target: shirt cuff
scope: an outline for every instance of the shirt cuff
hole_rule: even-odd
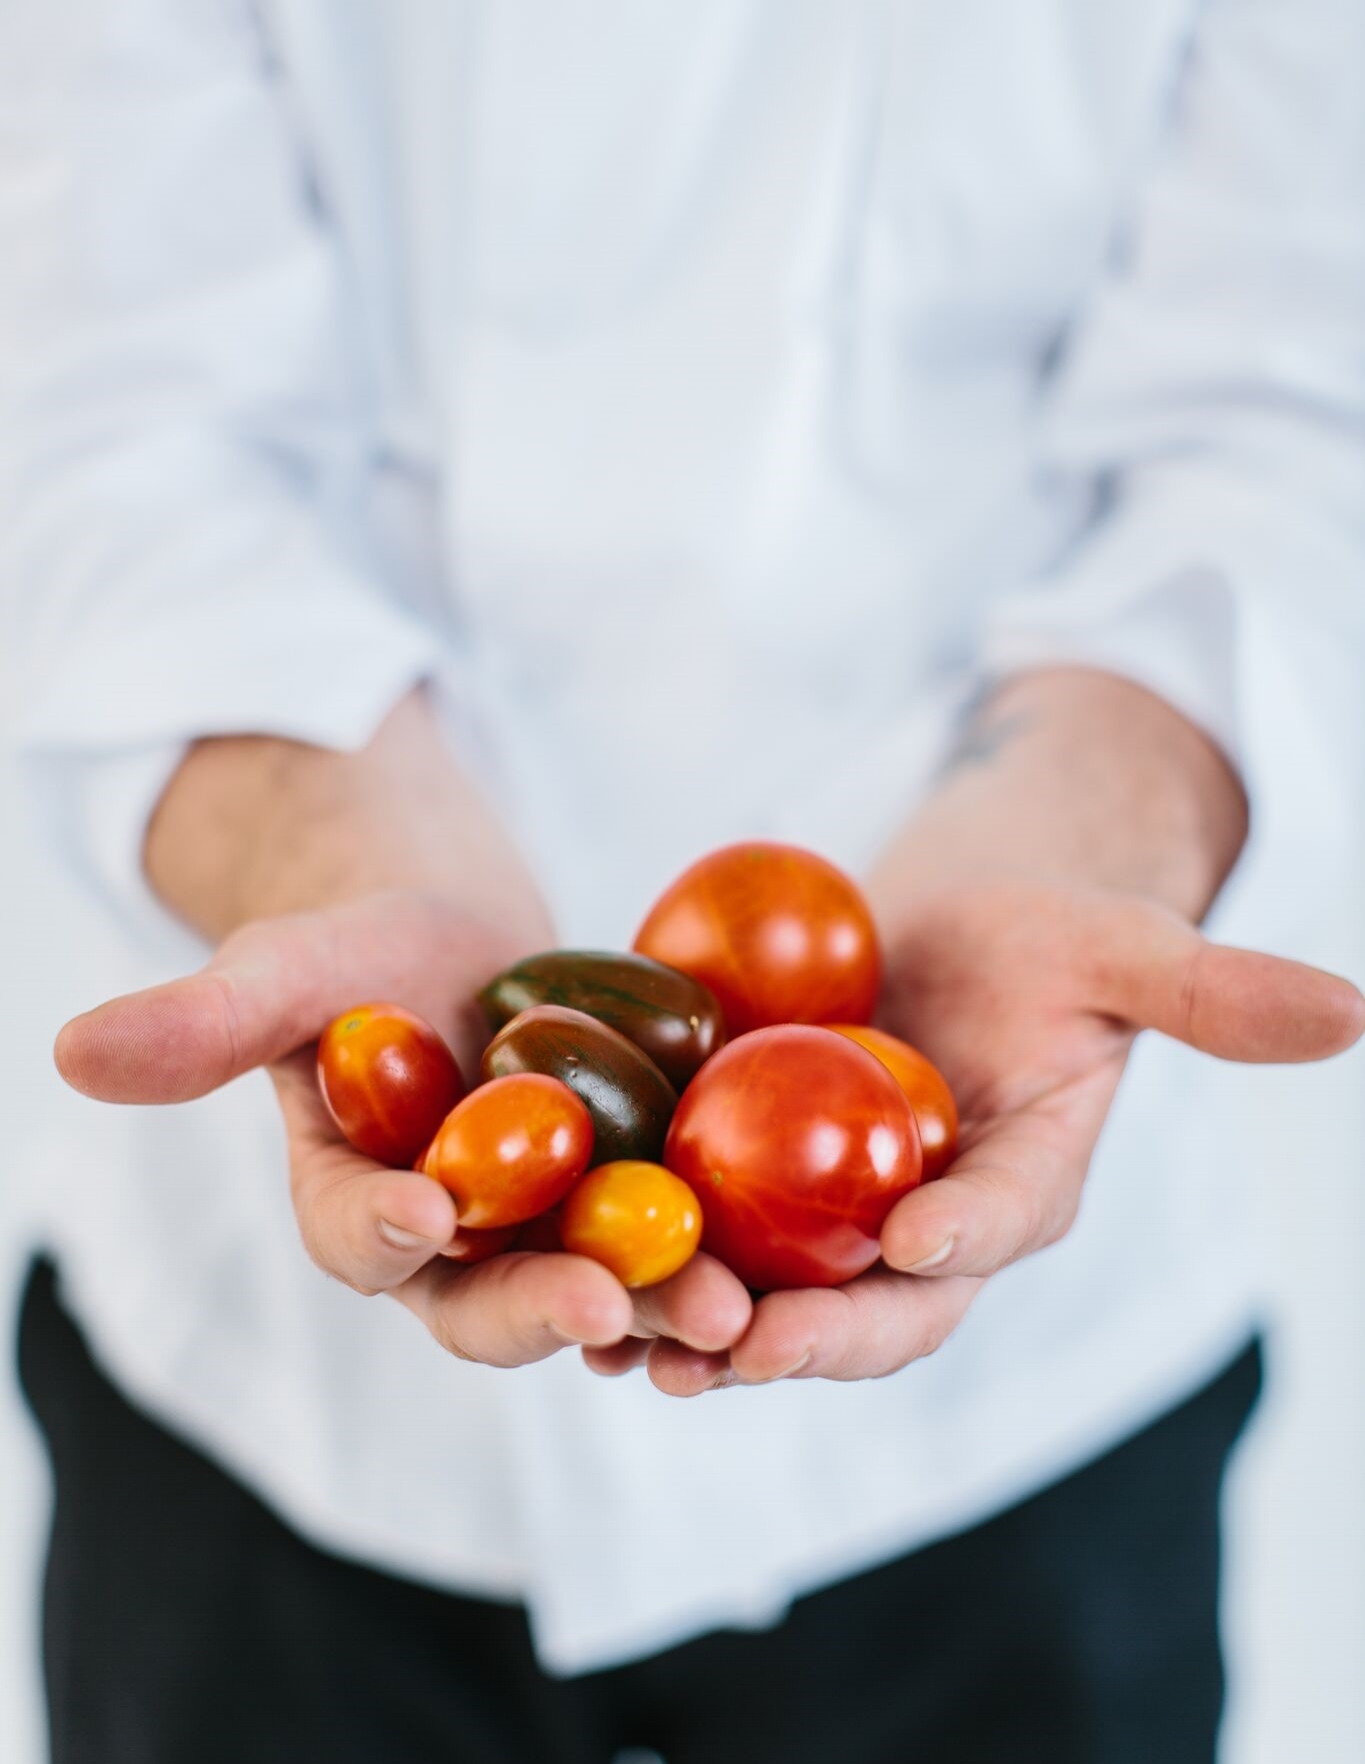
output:
[[[1245,782],[1254,761],[1243,716],[1246,624],[1270,560],[1266,549],[1257,558],[1248,519],[1247,496],[1215,475],[1191,474],[1194,483],[1156,472],[1149,483],[1132,487],[1048,578],[997,602],[987,610],[978,643],[979,668],[990,679],[1053,665],[1088,666],[1132,680],[1163,698],[1216,743]]]
[[[258,651],[248,672],[239,674],[221,653],[190,675],[188,694],[130,704],[123,729],[111,728],[107,712],[94,717],[84,738],[69,724],[58,734],[35,721],[22,732],[21,779],[31,810],[63,864],[98,895],[105,907],[139,940],[164,934],[168,914],[145,878],[142,855],[148,821],[192,739],[209,735],[268,734],[346,752],[364,747],[396,703],[440,668],[440,649],[422,627],[377,605],[369,621],[353,615],[290,653]]]
[[[987,631],[980,650],[982,672],[991,679],[1058,665],[1090,667],[1133,681],[1165,700],[1216,743],[1239,774],[1245,761],[1238,711],[1236,640],[1238,613],[1235,594],[1227,577],[1213,569],[1197,565],[1149,585],[1140,593],[1122,597],[1085,578],[1069,582],[1064,589],[1025,594]]]

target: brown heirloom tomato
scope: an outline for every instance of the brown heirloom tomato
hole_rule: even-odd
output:
[[[554,950],[528,957],[494,978],[479,995],[491,1028],[498,1031],[520,1013],[539,1005],[555,1005],[583,1012],[621,1033],[650,1057],[678,1091],[723,1043],[726,1034],[718,1002],[706,987],[689,975],[637,954],[599,951]]]
[[[453,1193],[460,1227],[481,1230],[519,1224],[554,1206],[589,1164],[593,1141],[592,1120],[578,1096],[552,1077],[528,1073],[494,1080],[477,1088],[447,1116],[424,1158],[421,1168]]]
[[[338,1127],[355,1149],[392,1167],[407,1167],[424,1150],[451,1109],[466,1095],[466,1085],[454,1057],[436,1031],[421,1018],[395,1004],[364,1004],[337,1017],[324,1031],[318,1046],[317,1077],[323,1099]]]
[[[634,1043],[585,1012],[545,1004],[523,1011],[502,1029],[484,1052],[481,1070],[486,1079],[534,1071],[555,1077],[575,1092],[589,1110],[595,1133],[594,1162],[658,1157],[678,1097],[654,1062]]]
[[[959,1123],[954,1098],[945,1078],[924,1055],[907,1043],[877,1028],[859,1025],[829,1024],[828,1028],[860,1044],[881,1061],[893,1075],[908,1099],[916,1118],[922,1144],[925,1182],[936,1178],[948,1167],[956,1153]]]
[[[635,939],[635,950],[701,980],[718,998],[731,1038],[768,1024],[866,1020],[875,1006],[882,971],[879,943],[869,908],[855,883],[825,859],[794,846],[752,841],[719,849],[685,871],[655,903]]]
[[[633,1159],[603,1165],[588,1172],[569,1193],[561,1208],[560,1235],[564,1250],[592,1258],[606,1266],[628,1288],[650,1287],[677,1272],[694,1255],[702,1233],[701,1207],[691,1186],[658,1164]]]
[[[667,1141],[665,1163],[701,1196],[705,1219],[703,1244],[753,1289],[840,1285],[870,1267],[879,1255],[879,1231],[892,1204],[921,1181],[919,1132],[909,1103],[890,1072],[865,1050],[823,1028],[788,1025],[758,1030],[729,1044],[700,1071],[679,1103]]]

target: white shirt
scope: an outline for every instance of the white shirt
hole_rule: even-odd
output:
[[[245,729],[355,745],[416,678],[439,681],[453,738],[527,848],[567,943],[625,943],[656,889],[700,851],[741,834],[785,835],[862,866],[924,788],[962,695],[990,673],[1047,659],[1083,660],[1149,683],[1215,734],[1244,770],[1258,829],[1217,928],[1261,946],[1291,941],[1365,784],[1358,680],[1365,649],[1365,22],[1352,0],[1054,0],[576,3],[526,7],[324,0],[52,0],[0,12],[0,563],[15,606],[22,752],[92,1001],[200,960],[137,874],[144,819],[189,737]],[[640,1379],[594,1380],[571,1355],[511,1374],[447,1359],[400,1308],[328,1284],[298,1246],[269,1088],[257,1076],[186,1110],[106,1110],[54,1091],[25,1166],[71,1302],[121,1385],[325,1546],[440,1585],[527,1600],[543,1659],[570,1672],[632,1656],[714,1624],[770,1621],[796,1593],[972,1522],[1059,1476],[1195,1387],[1254,1327],[1258,1284],[1239,1247],[1242,1074],[1150,1041],[1137,1051],[1070,1238],[991,1282],[953,1341],[933,1359],[877,1384],[794,1383],[675,1404]]]

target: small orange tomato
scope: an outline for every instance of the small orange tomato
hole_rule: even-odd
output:
[[[434,1027],[398,1005],[379,1003],[359,1006],[334,1019],[320,1038],[316,1072],[322,1097],[335,1122],[352,1146],[367,1156],[394,1167],[408,1166],[430,1141],[448,1112],[466,1095],[466,1084],[454,1057]]]
[[[473,1265],[510,1250],[517,1243],[518,1227],[510,1227],[476,1230],[468,1230],[461,1227],[457,1229],[451,1241],[438,1252],[442,1257],[462,1265]]]
[[[622,1160],[597,1167],[584,1176],[570,1192],[562,1207],[560,1233],[564,1250],[592,1258],[607,1267],[628,1289],[654,1285],[678,1271],[694,1255],[701,1237],[702,1219],[699,1201],[690,1186],[659,1164],[634,1160]]]
[[[860,1025],[828,1024],[828,1028],[860,1044],[882,1062],[891,1073],[911,1104],[920,1131],[925,1182],[940,1175],[952,1161],[957,1147],[959,1121],[954,1099],[946,1080],[935,1066],[911,1045],[877,1028]]]
[[[448,1114],[427,1151],[422,1170],[453,1193],[460,1226],[477,1230],[518,1225],[555,1205],[590,1163],[594,1126],[585,1106],[565,1084],[544,1074],[524,1073],[492,1080],[477,1088]]]

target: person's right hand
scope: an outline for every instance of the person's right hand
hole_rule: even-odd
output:
[[[699,1255],[671,1280],[633,1296],[601,1265],[574,1255],[512,1252],[468,1268],[441,1256],[457,1226],[456,1208],[448,1191],[422,1173],[384,1168],[353,1150],[336,1129],[316,1087],[313,1044],[330,1019],[362,1001],[394,1001],[420,1013],[446,1036],[470,1077],[486,1034],[475,997],[479,986],[525,950],[435,895],[393,890],[320,910],[253,922],[230,935],[200,973],[108,1002],[65,1025],[56,1042],[55,1061],[68,1084],[109,1103],[180,1103],[203,1095],[258,1066],[270,1069],[287,1127],[293,1200],[304,1244],[319,1268],[364,1294],[389,1293],[416,1314],[443,1348],[460,1357],[505,1367],[538,1361],[568,1344],[607,1350],[629,1337],[667,1336],[700,1351],[723,1352],[745,1332],[753,1306],[739,1281],[711,1257]]]

